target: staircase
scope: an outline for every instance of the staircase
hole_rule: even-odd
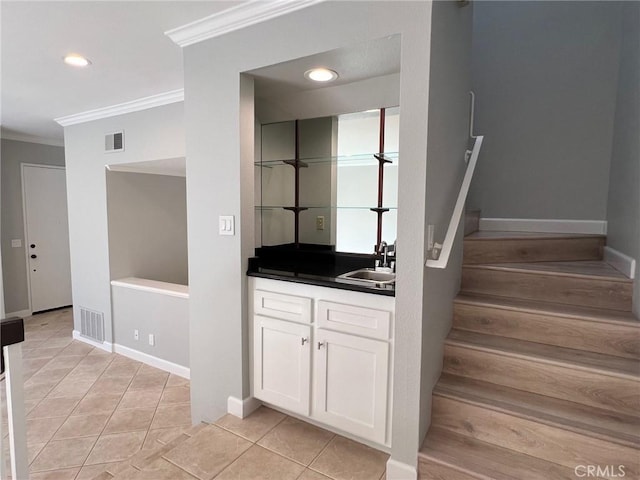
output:
[[[422,480],[536,480],[594,478],[605,479],[640,478],[640,322],[631,314],[632,282],[601,260],[605,237],[588,235],[522,234],[491,232],[477,232],[465,238],[461,291],[454,302],[453,328],[445,342],[443,372],[433,391],[431,428],[419,453],[419,473]]]

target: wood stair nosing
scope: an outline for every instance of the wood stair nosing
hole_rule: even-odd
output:
[[[534,303],[530,301],[513,302],[509,301],[501,302],[499,298],[484,299],[480,296],[471,296],[459,295],[454,302],[453,328],[462,330],[582,350],[632,359],[640,359],[640,323],[630,315],[612,315],[607,310],[566,307],[560,308],[553,305],[546,305],[536,308]]]
[[[636,415],[640,407],[639,383],[637,377],[628,373],[621,374],[610,368],[596,368],[591,365],[580,365],[574,361],[550,359],[541,354],[523,353],[513,348],[509,350],[504,344],[501,349],[490,345],[474,344],[467,341],[453,341],[449,337],[445,342],[443,372],[467,378],[473,378],[495,384],[582,404],[628,415]],[[546,350],[560,350],[560,347],[554,347],[538,344],[530,344],[544,346]],[[461,332],[468,337],[482,335],[468,332]],[[526,344],[526,342],[509,339],[502,339],[514,343]],[[620,358],[615,359],[623,362],[628,360]]]
[[[504,412],[510,415],[542,423],[555,428],[572,432],[608,442],[632,448],[640,448],[640,417],[617,413],[568,401],[467,378],[447,374],[443,374],[434,388],[433,394],[471,403],[485,408]]]
[[[491,409],[459,399],[435,395],[433,399],[433,417],[432,426],[447,430],[504,448],[535,457],[571,468],[581,464],[624,465],[632,479],[638,474],[638,449],[616,444],[552,427],[538,421],[511,415],[503,411]]]
[[[558,464],[510,450],[469,437],[436,427],[431,427],[418,456],[420,479],[437,480],[471,479],[486,480],[547,480],[551,478],[555,480],[575,480],[574,470]],[[464,451],[464,455],[459,454]]]
[[[602,260],[605,243],[605,238],[601,236],[552,235],[542,236],[536,235],[524,236],[505,233],[499,236],[473,235],[464,239],[464,246],[463,263],[468,265],[475,264],[560,261],[577,261]]]
[[[632,296],[632,282],[627,279],[614,276],[575,273],[546,269],[521,268],[521,264],[501,264],[499,265],[463,265],[461,291],[465,293],[483,294],[522,299],[542,300],[547,302],[574,305],[579,305],[631,312]]]

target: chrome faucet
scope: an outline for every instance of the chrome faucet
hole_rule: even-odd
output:
[[[382,264],[378,265],[379,266],[385,268],[389,268],[388,260],[388,256],[389,252],[388,249],[388,245],[386,241],[382,241],[379,245],[377,249],[377,251],[378,255],[382,255]]]

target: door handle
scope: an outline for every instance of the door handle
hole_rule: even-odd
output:
[[[36,254],[32,254],[30,257],[33,259],[37,258],[37,255]]]

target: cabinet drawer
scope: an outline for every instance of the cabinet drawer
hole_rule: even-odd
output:
[[[254,297],[254,313],[256,314],[288,320],[303,323],[311,323],[311,299],[306,297],[302,297],[260,290],[256,290]]]
[[[391,312],[383,310],[374,309],[351,305],[332,302],[324,300],[318,300],[318,327],[385,340],[389,339],[390,334]]]

